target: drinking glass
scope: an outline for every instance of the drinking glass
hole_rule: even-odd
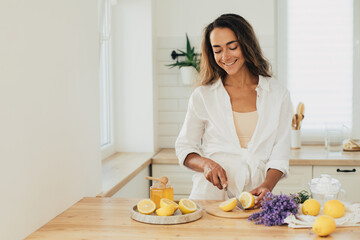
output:
[[[344,125],[341,123],[327,123],[326,126],[325,142],[325,146],[328,152],[341,152],[342,150],[343,135],[344,129]]]

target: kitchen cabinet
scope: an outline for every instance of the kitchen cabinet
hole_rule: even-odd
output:
[[[322,174],[329,174],[330,176],[339,180],[342,186],[342,187],[346,192],[346,196],[345,200],[347,201],[354,202],[360,202],[360,189],[359,185],[360,181],[360,167],[358,166],[314,166],[313,169],[313,178],[318,177]]]
[[[297,150],[291,150],[290,163],[290,173],[288,177],[281,180],[273,190],[275,194],[283,193],[287,194],[292,193],[296,193],[302,190],[309,190],[307,183],[313,178],[318,177],[324,173],[329,174],[333,177],[338,179],[347,193],[347,197],[349,201],[360,201],[360,189],[356,184],[360,182],[360,152],[341,152],[341,154],[334,155],[328,154],[323,146],[302,146],[302,148]],[[185,197],[189,195],[192,187],[192,182],[191,178],[193,173],[182,168],[178,164],[178,160],[173,149],[163,149],[152,158],[153,176],[168,176],[174,188],[175,195],[178,197],[182,196]],[[341,170],[349,170],[351,172],[341,172]]]
[[[282,193],[287,194],[296,193],[305,190],[309,191],[308,182],[313,178],[318,177],[322,174],[328,174],[339,180],[342,185],[342,187],[346,192],[346,200],[353,202],[360,202],[360,191],[357,185],[360,181],[360,166],[290,166],[289,172],[289,176],[279,181],[273,191],[274,194],[278,194]],[[174,199],[178,200],[184,197],[188,197],[191,191],[192,185],[192,178],[193,172],[184,169],[177,165],[171,164],[153,164],[152,168],[153,176],[168,176],[171,184],[174,188]]]
[[[273,190],[274,195],[275,194],[281,194],[279,193],[290,194],[297,193],[303,190],[309,190],[308,187],[307,183],[312,179],[312,166],[290,166],[289,171],[289,175],[286,177],[280,180]]]
[[[289,176],[279,181],[273,191],[274,194],[278,194],[282,193],[286,194],[297,193],[303,190],[309,191],[308,182],[313,178],[318,177],[322,174],[328,174],[339,180],[342,185],[342,187],[346,192],[346,200],[351,201],[360,202],[360,191],[357,185],[360,181],[360,166],[290,166],[289,172]],[[174,188],[174,199],[178,200],[183,197],[187,198],[191,192],[192,184],[192,178],[193,172],[184,169],[177,165],[171,164],[153,164],[152,168],[153,176],[168,176],[171,184]]]

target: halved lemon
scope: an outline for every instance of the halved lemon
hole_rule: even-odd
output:
[[[155,203],[150,199],[142,199],[144,200],[140,200],[137,204],[137,208],[140,213],[148,215],[152,214],[155,211],[156,207]]]
[[[235,208],[237,203],[237,199],[236,198],[233,198],[229,199],[223,202],[219,205],[220,209],[223,209],[221,210],[228,212],[226,211],[231,211]]]
[[[182,213],[185,214],[191,213],[196,211],[197,209],[197,205],[192,200],[188,199],[181,199],[179,203],[179,208]]]
[[[175,208],[175,212],[179,207],[179,205],[175,202],[169,199],[163,198],[160,200],[160,207],[163,207],[167,205],[171,205]]]
[[[254,207],[255,203],[255,198],[251,193],[247,192],[242,192],[239,197],[239,200],[242,205],[244,208],[245,209],[249,209],[253,207]]]
[[[175,211],[175,207],[172,205],[164,205],[164,206],[159,208],[159,209],[156,210],[156,214],[159,216],[169,216],[173,215]]]

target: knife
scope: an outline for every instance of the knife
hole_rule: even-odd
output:
[[[242,209],[240,210],[244,210],[244,209],[240,202],[235,196],[227,187],[227,186],[224,188],[226,192],[229,199],[232,198],[234,198],[235,197],[237,201],[237,204],[236,204],[238,208]]]

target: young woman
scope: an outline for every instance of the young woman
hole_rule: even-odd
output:
[[[180,165],[195,171],[193,178],[193,186],[190,198],[195,199],[206,199],[223,200],[227,197],[222,187],[226,186],[238,196],[242,191],[248,191],[257,196],[256,207],[260,206],[260,201],[267,192],[272,190],[280,179],[288,174],[290,147],[290,128],[292,109],[289,92],[271,77],[269,62],[263,56],[258,41],[250,24],[241,16],[234,14],[223,14],[205,28],[202,45],[201,74],[201,80],[200,84],[191,95],[185,121],[175,144],[176,152]]]

